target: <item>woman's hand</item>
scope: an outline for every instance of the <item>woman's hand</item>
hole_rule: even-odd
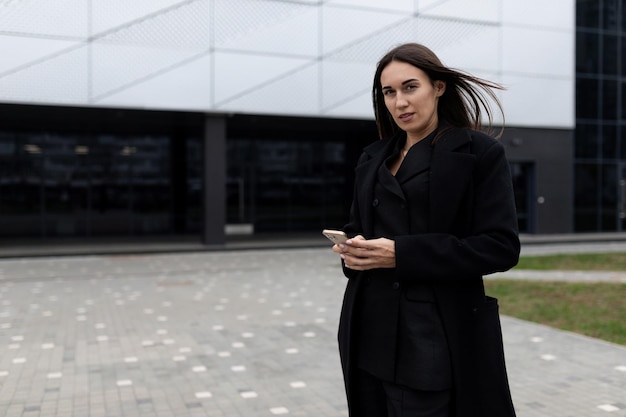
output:
[[[386,238],[382,238],[367,240],[362,236],[359,235],[347,241],[343,244],[333,245],[333,251],[340,254],[340,256],[344,261],[345,267],[355,270],[367,270],[379,268],[395,268],[396,264],[395,253],[395,241]]]

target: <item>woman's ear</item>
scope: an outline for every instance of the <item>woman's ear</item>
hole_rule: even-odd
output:
[[[434,86],[435,86],[436,94],[437,97],[441,97],[444,93],[446,88],[446,84],[445,82],[440,80],[436,80]]]

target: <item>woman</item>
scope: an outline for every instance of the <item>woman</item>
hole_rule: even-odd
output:
[[[339,325],[339,344],[350,417],[491,417],[515,416],[508,386],[496,299],[485,296],[482,275],[509,269],[517,264],[520,247],[511,178],[503,147],[498,141],[480,131],[481,109],[485,110],[491,127],[492,116],[485,96],[500,104],[491,90],[499,85],[444,67],[433,51],[419,44],[404,44],[392,50],[380,60],[374,79],[373,100],[380,140],[364,149],[355,170],[355,191],[349,222],[343,229],[352,238],[332,248],[340,255],[348,282]]]

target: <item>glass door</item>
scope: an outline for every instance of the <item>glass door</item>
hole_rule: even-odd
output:
[[[532,233],[534,230],[535,217],[534,210],[534,170],[535,168],[533,163],[517,162],[511,162],[510,165],[514,188],[516,208],[517,212],[519,229],[520,233]]]

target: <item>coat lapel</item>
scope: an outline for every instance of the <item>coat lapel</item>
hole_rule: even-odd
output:
[[[398,137],[386,140],[380,140],[364,148],[364,151],[369,157],[366,161],[358,165],[355,169],[355,180],[357,184],[364,184],[359,189],[358,200],[359,208],[363,222],[363,231],[366,237],[373,235],[373,226],[374,216],[372,203],[374,199],[374,188],[378,172],[378,168],[384,161],[388,155],[392,152]]]
[[[440,137],[434,146],[431,164],[430,193],[430,232],[449,232],[453,222],[456,217],[456,212],[460,206],[461,199],[465,196],[472,178],[475,161],[475,157],[471,152],[471,138],[468,131],[464,129],[451,129]]]
[[[429,214],[430,232],[449,232],[461,201],[467,193],[472,178],[475,161],[475,157],[471,152],[471,137],[467,129],[452,128],[441,136],[435,144],[432,152],[430,186],[430,205]],[[358,200],[359,208],[363,222],[363,231],[366,236],[372,236],[374,215],[372,205],[374,198],[374,189],[378,168],[392,151],[399,137],[398,135],[390,139],[377,141],[363,150],[370,157],[355,168],[356,183],[365,185],[359,188]]]

